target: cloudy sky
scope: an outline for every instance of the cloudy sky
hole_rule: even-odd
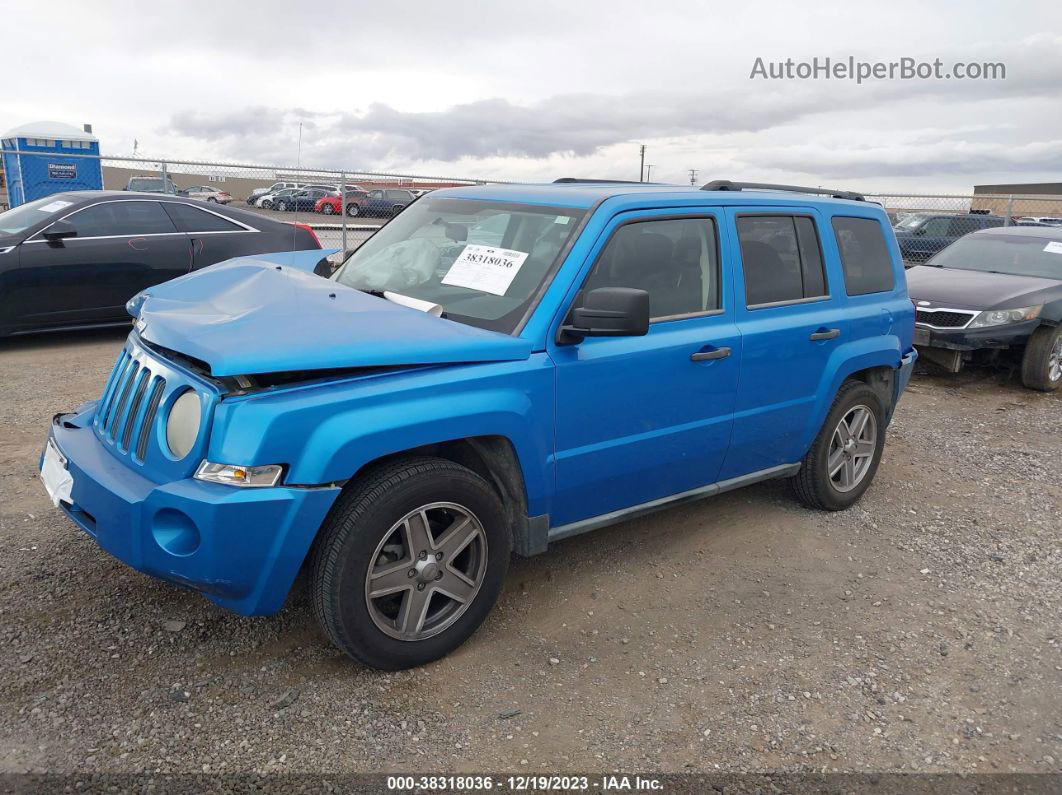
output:
[[[129,155],[135,138],[143,155],[288,165],[296,162],[301,122],[303,164],[512,180],[548,180],[563,175],[638,178],[638,144],[645,143],[654,180],[687,182],[691,167],[702,181],[715,178],[811,183],[867,190],[967,190],[977,182],[1062,181],[1062,3],[1053,2],[815,2],[629,2],[625,0],[421,0],[294,3],[265,1],[155,3],[84,1],[5,4],[5,77],[0,98],[0,129],[40,119],[92,123],[106,153]],[[948,72],[955,62],[1003,62],[1006,80],[750,80],[757,57],[766,62],[850,57],[867,62],[940,59]]]

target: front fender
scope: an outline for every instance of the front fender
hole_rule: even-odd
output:
[[[445,367],[429,367],[229,399],[219,404],[209,446],[209,459],[220,463],[286,464],[285,484],[316,485],[348,480],[366,465],[382,457],[431,444],[474,437],[499,436],[511,442],[522,470],[530,515],[549,512],[547,483],[552,462],[553,368],[545,354],[535,354],[529,360]]]

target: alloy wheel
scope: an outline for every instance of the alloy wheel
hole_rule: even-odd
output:
[[[827,461],[827,470],[834,487],[841,492],[849,492],[861,483],[870,469],[876,453],[877,443],[877,422],[871,409],[865,405],[857,405],[846,412],[837,425],[832,436]]]
[[[439,502],[419,507],[400,519],[384,535],[372,556],[364,587],[367,609],[374,623],[385,634],[402,641],[419,641],[436,635],[454,624],[468,609],[482,586],[487,567],[487,539],[481,523],[469,509],[455,503]]]
[[[1051,382],[1058,381],[1062,376],[1062,332],[1057,337],[1051,350],[1048,356],[1048,377]]]

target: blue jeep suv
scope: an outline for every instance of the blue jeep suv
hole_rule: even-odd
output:
[[[473,634],[498,597],[511,555],[541,554],[549,543],[661,508],[765,480],[786,477],[802,503],[825,510],[847,509],[868,489],[880,461],[888,423],[914,364],[913,319],[900,255],[883,209],[851,193],[723,181],[696,188],[567,180],[548,185],[479,186],[435,191],[416,201],[351,254],[329,280],[313,274],[321,251],[238,258],[152,288],[129,302],[135,325],[99,400],[55,416],[41,461],[41,475],[53,502],[107,551],[139,570],[198,591],[242,615],[279,611],[300,569],[308,574],[316,614],[331,641],[358,661],[383,669],[408,668],[443,656]]]

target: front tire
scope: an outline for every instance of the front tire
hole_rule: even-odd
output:
[[[276,202],[276,210],[280,212],[287,212],[287,203],[283,201]]]
[[[335,210],[331,204],[324,204],[322,207],[321,212],[326,215],[330,215],[334,214]]]
[[[498,598],[509,562],[511,539],[505,511],[497,494],[485,480],[467,468],[446,460],[426,457],[399,461],[368,473],[340,497],[321,530],[312,568],[312,596],[315,613],[328,638],[340,649],[363,664],[383,670],[401,670],[441,658],[462,644],[481,624]]]
[[[1034,331],[1026,345],[1022,361],[1022,382],[1027,388],[1043,391],[1056,391],[1062,383],[1062,327],[1040,326]]]
[[[819,433],[803,460],[800,471],[789,480],[795,496],[808,507],[833,511],[844,510],[857,502],[870,485],[879,465],[885,440],[885,410],[879,395],[862,381],[848,381],[842,385]]]

